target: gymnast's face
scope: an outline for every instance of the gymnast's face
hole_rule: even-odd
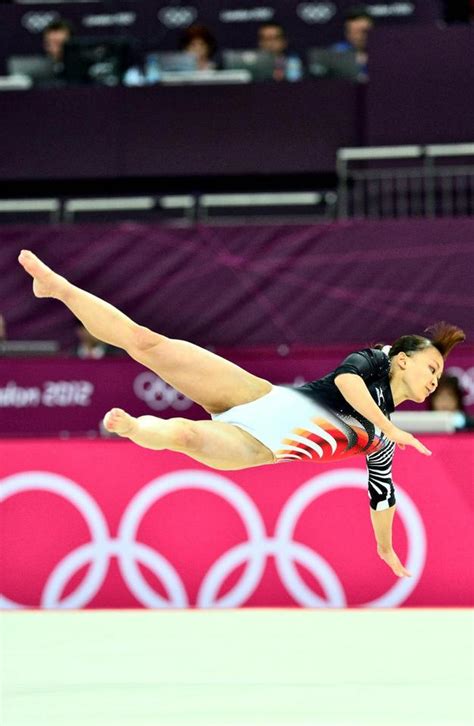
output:
[[[437,349],[431,346],[427,348],[409,355],[405,353],[400,353],[396,355],[394,361],[397,373],[404,385],[408,399],[416,402],[421,403],[436,389],[441,375],[443,371],[444,363],[443,357]]]

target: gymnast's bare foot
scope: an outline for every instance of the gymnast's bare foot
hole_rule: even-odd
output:
[[[28,250],[22,250],[18,258],[19,262],[24,268],[33,278],[33,292],[36,297],[41,298],[46,297],[61,298],[68,284],[67,280],[53,271],[48,267],[34,254]]]
[[[136,419],[120,408],[113,408],[104,416],[104,426],[109,431],[125,437],[130,436],[133,432],[135,428]]]
[[[403,566],[395,552],[392,547],[387,547],[385,548],[378,545],[377,547],[377,551],[382,560],[384,560],[398,577],[412,577],[412,574]]]

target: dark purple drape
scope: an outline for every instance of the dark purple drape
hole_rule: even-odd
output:
[[[472,341],[474,330],[472,273],[474,253],[474,219],[446,219],[442,220],[367,221],[299,226],[204,227],[175,229],[131,223],[112,225],[56,226],[20,226],[0,229],[0,311],[5,316],[10,339],[59,339],[64,348],[75,343],[75,321],[67,309],[55,301],[34,299],[30,290],[30,281],[15,260],[22,247],[30,248],[70,280],[118,306],[137,321],[170,336],[184,338],[200,344],[229,347],[283,344],[330,345],[392,340],[402,333],[423,331],[426,326],[442,318],[462,326]]]

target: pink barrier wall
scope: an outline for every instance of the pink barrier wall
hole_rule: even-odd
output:
[[[292,606],[325,607],[470,606],[474,605],[473,437],[461,435],[421,437],[434,454],[428,459],[413,451],[397,452],[394,468],[398,506],[394,529],[394,547],[414,577],[398,579],[378,557],[370,522],[364,458],[358,457],[332,465],[282,464],[235,472],[212,471],[179,454],[150,452],[123,441],[0,441],[0,484],[2,539],[2,607],[187,607]]]

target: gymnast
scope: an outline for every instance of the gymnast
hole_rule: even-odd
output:
[[[392,524],[396,506],[391,471],[395,446],[411,446],[424,455],[432,454],[419,440],[391,423],[389,414],[403,401],[409,400],[421,403],[436,389],[447,355],[454,346],[465,339],[464,332],[454,325],[438,323],[427,330],[429,336],[403,335],[390,346],[369,348],[350,354],[337,369],[321,379],[299,386],[275,386],[211,352],[186,341],[171,339],[136,323],[110,304],[74,285],[48,267],[30,251],[22,250],[18,261],[33,278],[33,291],[36,297],[52,297],[64,303],[94,337],[125,350],[130,356],[204,409],[213,420],[194,421],[181,418],[162,419],[148,415],[134,417],[119,408],[113,408],[104,416],[105,429],[149,449],[181,452],[210,467],[223,470],[235,470],[279,462],[308,461],[332,461],[358,454],[365,454],[368,471],[368,490],[371,518],[379,555],[399,577],[412,576],[401,563],[392,546]]]

